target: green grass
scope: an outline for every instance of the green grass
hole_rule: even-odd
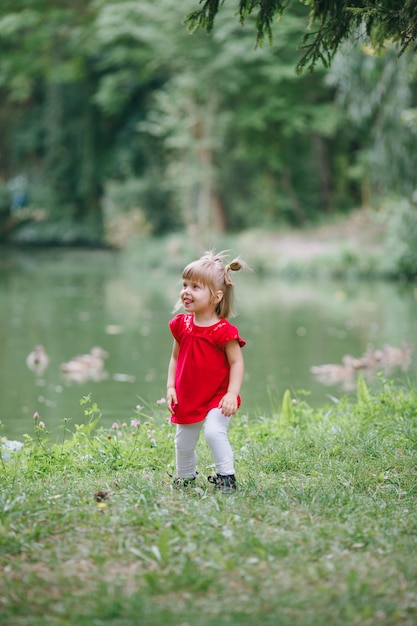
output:
[[[106,431],[99,426],[99,409],[87,398],[82,399],[87,422],[70,433],[64,423],[61,441],[50,443],[44,428],[34,419],[34,434],[25,440],[25,447],[8,462],[0,463],[0,623],[9,626],[115,626],[139,625],[264,626],[413,625],[417,624],[417,392],[389,385],[372,398],[361,380],[356,403],[343,402],[316,411],[286,394],[275,416],[265,419],[234,416],[230,432],[236,455],[239,490],[234,496],[214,492],[204,477],[213,469],[205,442],[199,444],[199,476],[195,487],[174,491],[167,471],[173,472],[173,427],[167,422],[164,407],[154,406],[131,417],[140,419],[141,426],[122,425]],[[96,491],[108,490],[106,499],[97,502]]]

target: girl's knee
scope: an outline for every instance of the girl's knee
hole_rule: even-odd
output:
[[[223,442],[228,441],[228,437],[227,430],[224,426],[214,423],[207,423],[204,432],[204,437],[207,443],[211,446],[219,442]]]

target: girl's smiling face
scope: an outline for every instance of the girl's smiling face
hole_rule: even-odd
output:
[[[183,281],[183,285],[180,296],[185,310],[190,313],[198,314],[199,313],[213,312],[215,307],[209,287],[193,280],[185,279]]]

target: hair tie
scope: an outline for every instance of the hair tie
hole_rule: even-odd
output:
[[[242,268],[242,264],[237,260],[235,260],[233,261],[227,265],[227,270],[238,271]]]

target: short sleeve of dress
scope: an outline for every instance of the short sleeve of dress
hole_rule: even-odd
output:
[[[233,340],[237,340],[241,348],[246,345],[246,341],[240,337],[238,328],[229,323],[227,320],[223,320],[216,328],[215,335],[215,340],[217,345],[222,348],[228,343]]]
[[[183,314],[179,314],[169,321],[169,327],[174,338],[178,343],[181,337],[184,325],[184,316]]]

